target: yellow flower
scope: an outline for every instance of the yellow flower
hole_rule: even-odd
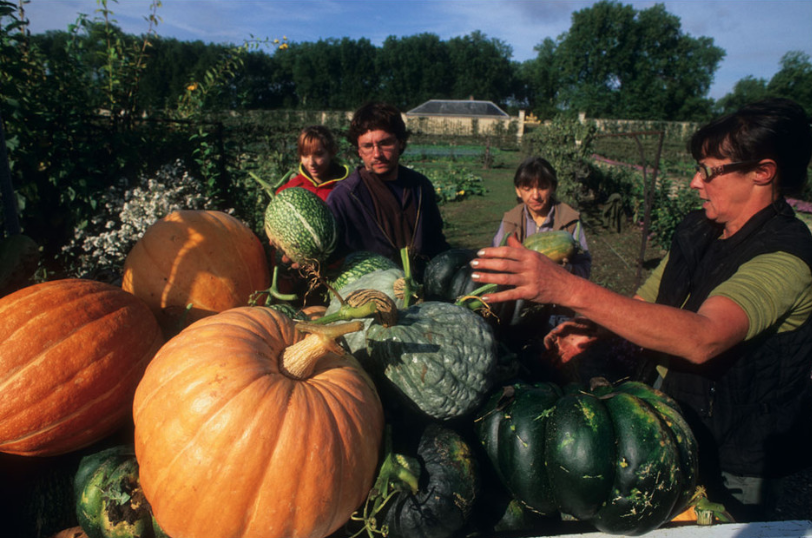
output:
[[[186,89],[189,91],[195,91],[198,87],[198,83],[196,82],[193,83],[188,85]]]
[[[284,43],[278,47],[280,48],[278,49],[283,50],[288,48],[288,43]]]
[[[279,39],[277,38],[278,39],[274,39],[273,42],[274,44],[278,44],[279,43]]]
[[[456,194],[461,196],[465,194],[465,191],[463,190],[456,192],[458,193]]]

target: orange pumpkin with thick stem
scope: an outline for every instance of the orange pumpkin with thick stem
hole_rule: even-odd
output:
[[[373,382],[358,363],[331,340],[341,334],[303,336],[289,317],[266,307],[242,307],[199,320],[167,343],[156,355],[138,387],[134,401],[135,449],[140,468],[141,486],[160,526],[172,538],[294,538],[298,537],[323,538],[341,527],[366,498],[375,476],[383,430],[383,409]],[[354,322],[351,329],[358,330],[363,324]]]
[[[117,287],[91,280],[67,279],[29,286],[0,299],[0,452],[23,455],[51,456],[70,452],[91,444],[109,435],[129,420],[135,389],[147,365],[164,341],[155,317],[141,300]]]
[[[252,293],[270,287],[270,274],[264,248],[255,233],[239,220],[223,212],[202,210],[180,210],[172,213],[151,225],[125,259],[122,288],[143,299],[153,311],[167,337],[173,336],[184,326],[204,317],[238,306],[246,306]]]

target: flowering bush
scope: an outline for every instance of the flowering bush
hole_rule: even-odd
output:
[[[180,160],[172,164],[163,166],[153,177],[142,176],[134,186],[129,185],[126,179],[120,180],[118,184],[108,187],[97,204],[97,213],[76,227],[73,239],[62,250],[68,272],[72,276],[114,281],[118,279],[126,256],[137,240],[141,238],[149,226],[161,218],[178,209],[205,209],[206,197],[202,194],[203,186],[186,172]]]

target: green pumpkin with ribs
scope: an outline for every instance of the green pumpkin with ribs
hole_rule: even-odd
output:
[[[611,534],[638,535],[654,530],[685,509],[696,488],[697,472],[697,444],[676,403],[665,394],[642,383],[629,381],[614,386],[601,381],[590,387],[570,387],[564,391],[552,383],[516,384],[498,390],[479,411],[476,423],[478,437],[502,481],[517,499],[530,508],[542,514],[562,513],[592,524],[600,531]]]

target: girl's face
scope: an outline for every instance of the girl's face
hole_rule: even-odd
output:
[[[312,179],[318,183],[321,183],[327,179],[331,161],[331,157],[329,153],[324,147],[321,141],[315,140],[311,150],[308,154],[300,156],[301,163],[303,168]]]
[[[554,189],[551,185],[545,188],[540,187],[537,182],[531,186],[525,185],[516,188],[516,194],[523,202],[532,215],[536,217],[544,217],[548,214],[552,204]]]

